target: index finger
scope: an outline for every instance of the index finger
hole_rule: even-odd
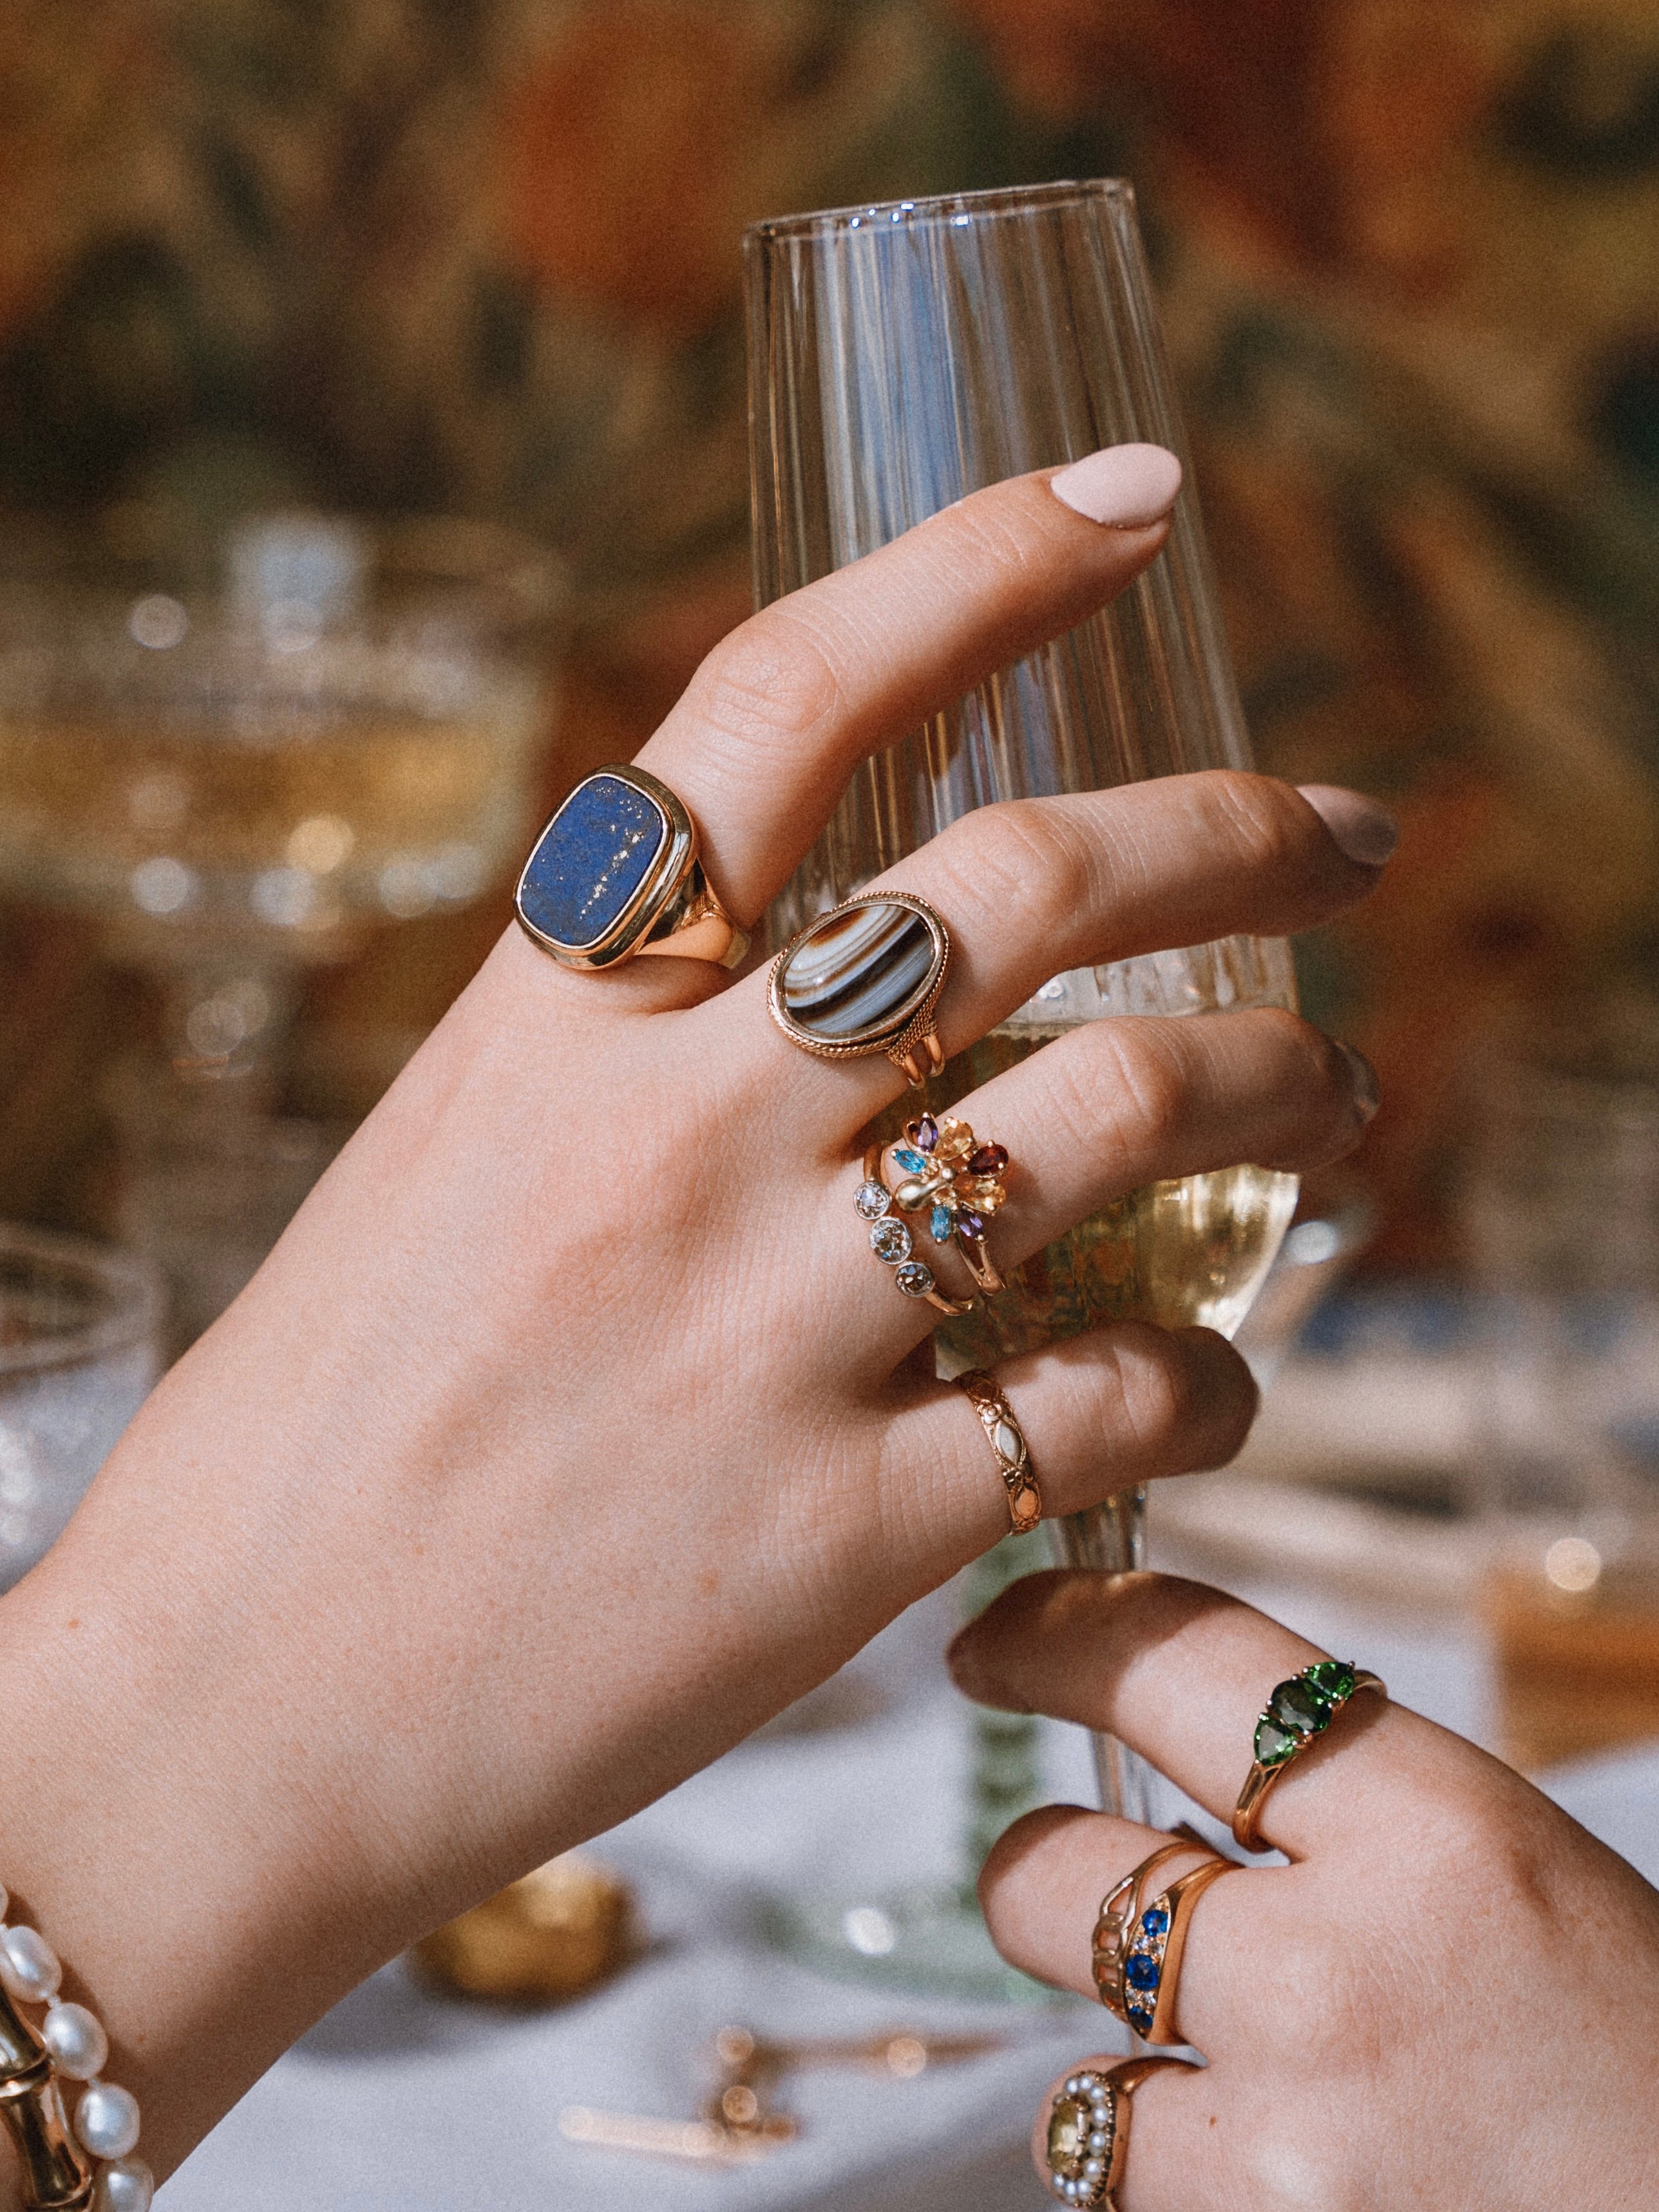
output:
[[[1162,1574],[1058,1571],[1032,1576],[1017,1583],[956,1638],[949,1659],[957,1686],[977,1703],[1070,1720],[1116,1735],[1216,1817],[1229,1820],[1252,1765],[1254,1729],[1275,1687],[1328,1654],[1240,1601],[1202,1585]],[[1486,1756],[1447,1731],[1382,1698],[1357,1694],[1281,1771],[1261,1811],[1261,1838],[1293,1858],[1397,1830],[1413,1806],[1430,1822],[1440,1818]],[[1337,1655],[1364,1665],[1364,1652]]]
[[[1006,480],[957,502],[884,547],[773,604],[736,629],[708,656],[681,699],[637,758],[680,796],[702,831],[705,869],[727,909],[746,925],[757,919],[823,828],[860,759],[892,744],[978,683],[1082,622],[1116,596],[1163,548],[1181,477],[1180,463],[1162,447],[1133,445],[1107,448],[1065,471],[1045,470]]]

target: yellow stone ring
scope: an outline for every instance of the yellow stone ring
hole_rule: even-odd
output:
[[[1039,2117],[1033,2148],[1039,2168],[1045,2172],[1053,2195],[1063,2203],[1091,2207],[1109,2203],[1121,2180],[1127,2156],[1131,2094],[1151,2075],[1161,2069],[1196,2070],[1176,2060],[1148,2056],[1119,2062],[1103,2057],[1086,2061],[1055,2088]]]

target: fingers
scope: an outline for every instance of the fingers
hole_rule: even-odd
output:
[[[1275,936],[1311,927],[1362,899],[1378,881],[1377,866],[1351,860],[1317,809],[1294,789],[1267,778],[1218,770],[1069,798],[984,807],[957,823],[879,881],[920,895],[941,913],[951,933],[951,963],[936,1018],[945,1053],[960,1053],[1026,1002],[1051,976],[1166,948],[1203,945],[1235,935]],[[903,1079],[880,1057],[829,1064],[799,1054],[792,1093],[809,1119],[829,1113],[836,1142],[901,1093]],[[756,975],[722,996],[703,1018],[732,1030],[732,1050],[762,1049],[769,1066],[791,1048],[764,1017],[765,976]]]
[[[961,501],[881,550],[781,600],[746,622],[711,653],[638,760],[678,793],[702,829],[709,877],[730,910],[746,925],[754,922],[825,824],[859,760],[890,744],[976,684],[1081,622],[1115,597],[1163,547],[1181,474],[1172,456],[1165,456],[1155,497],[1121,500],[1121,527],[1088,519],[1048,489],[1054,470],[1013,478]],[[1148,448],[1118,449],[1127,495],[1137,460]]]
[[[1008,1148],[1007,1204],[994,1217],[992,1248],[1000,1267],[1012,1267],[1117,1199],[1155,1182],[1199,1176],[1242,1162],[1298,1173],[1341,1157],[1356,1144],[1376,1109],[1375,1078],[1363,1059],[1287,1012],[1262,1010],[1194,1018],[1136,1017],[1083,1024],[964,1099],[953,1109],[986,1139]],[[1189,1190],[1170,1197],[1176,1206],[1202,1206],[1205,1194]]]
[[[1026,1815],[1006,1831],[985,1861],[978,1890],[988,1930],[1003,1957],[1037,1979],[1092,1999],[1097,1995],[1091,1971],[1091,1935],[1104,1896],[1170,1838],[1166,1833],[1072,1806],[1049,1806]],[[1243,1869],[1207,1888],[1194,1906],[1180,1962],[1176,2015],[1182,2038],[1212,2055],[1248,2013],[1250,1982],[1268,1938],[1261,1924],[1273,1917],[1277,1875]],[[1148,1903],[1169,1881],[1198,1865],[1208,1853],[1195,1844],[1188,1857],[1172,1861],[1154,1875],[1142,1901]]]
[[[1138,1322],[1124,1322],[1000,1364],[994,1372],[1025,1437],[1048,1516],[1083,1510],[1109,1493],[1156,1479],[1223,1464],[1240,1448],[1255,1413],[1257,1389],[1245,1363],[1224,1339],[1206,1329],[1164,1330]],[[929,1377],[889,1425],[885,1450],[888,1477],[883,1487],[901,1520],[889,1540],[912,1550],[918,1586],[929,1587],[952,1566],[986,1550],[1009,1527],[1009,1504],[993,1447],[964,1394]]]
[[[957,1638],[949,1656],[957,1686],[978,1703],[1065,1718],[1117,1735],[1215,1816],[1230,1818],[1251,1765],[1255,1724],[1275,1686],[1326,1654],[1240,1601],[1200,1585],[1153,1573],[1113,1576],[1086,1572],[1036,1575],[1017,1584]],[[1466,1795],[1471,1768],[1486,1763],[1471,1747],[1371,1692],[1359,1692],[1285,1770],[1264,1803],[1259,1826],[1264,1840],[1295,1858],[1409,1827],[1412,1805],[1431,1828]],[[1364,1652],[1336,1655],[1364,1664]]]

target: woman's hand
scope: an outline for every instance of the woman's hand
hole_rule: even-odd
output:
[[[1407,1710],[1361,1693],[1283,1774],[1262,1808],[1261,1832],[1292,1863],[1226,1875],[1193,1907],[1177,1990],[1180,2030],[1209,2062],[1202,2072],[1160,2072],[1135,2091],[1125,2175],[1116,2193],[1122,2212],[1358,2212],[1411,2205],[1475,2212],[1643,2212],[1653,2203],[1659,2155],[1653,2052],[1659,2021],[1659,1893],[1509,1768]],[[958,1686],[986,1705],[1046,1713],[1116,1734],[1218,1818],[1229,1817],[1249,1766],[1254,1721],[1276,1684],[1324,1655],[1237,1600],[1170,1577],[1046,1574],[1019,1583],[958,1638],[951,1655]],[[1027,1972],[1091,1996],[1091,1933],[1103,1895],[1158,1844],[1152,1832],[1097,1814],[1056,1806],[1025,1817],[1000,1838],[981,1875],[981,1897],[998,1948]]]
[[[112,2071],[146,2100],[146,2149],[165,2166],[331,2002],[428,1926],[664,1791],[831,1671],[891,1616],[999,1537],[1007,1509],[978,1420],[921,1358],[931,1314],[896,1294],[853,1209],[860,1132],[902,1088],[884,1059],[830,1064],[795,1051],[767,1017],[764,976],[650,956],[597,975],[561,969],[514,929],[344,1152],[246,1293],[155,1392],[54,1553],[4,1603],[8,1773],[2,1875],[83,1978],[118,2043]],[[1103,528],[1033,476],[993,489],[747,623],[714,653],[641,759],[688,804],[726,908],[753,924],[816,836],[855,765],[978,680],[1099,608],[1159,551],[1164,521]],[[1224,774],[982,811],[891,872],[946,918],[956,949],[937,1020],[947,1052],[976,1040],[1059,970],[1243,932],[1278,934],[1319,922],[1366,894],[1377,873],[1336,841],[1386,819],[1359,799]],[[1135,1186],[1248,1159],[1298,1169],[1346,1150],[1369,1110],[1364,1067],[1288,1013],[1246,1011],[1200,1020],[1101,1022],[1065,1038],[964,1103],[1018,1163],[994,1233],[1006,1267]],[[1254,1406],[1245,1368],[1217,1336],[1123,1325],[1004,1370],[1054,1511],[1231,1455]]]

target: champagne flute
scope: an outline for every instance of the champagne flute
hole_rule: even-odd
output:
[[[1070,462],[1112,442],[1154,441],[1187,456],[1159,337],[1130,185],[1107,180],[1051,185],[810,214],[757,225],[745,238],[750,357],[750,453],[757,599],[763,604],[877,548],[961,496],[1016,472]],[[1111,607],[952,704],[857,773],[826,830],[773,909],[775,941],[868,882],[972,807],[1008,799],[1087,791],[1183,771],[1251,763],[1189,468],[1164,551]],[[1295,1177],[1243,1163],[1131,1193],[1014,1271],[1000,1297],[938,1332],[942,1370],[984,1364],[1122,1316],[1236,1329],[1273,1260],[1297,1202]],[[1076,1024],[1106,1017],[1294,1004],[1293,968],[1283,942],[1238,937],[1057,975],[999,1030],[947,1064],[933,1103],[954,1100]],[[1066,1520],[1059,1534],[1062,1559],[1108,1571],[1144,1559],[1145,1496],[1133,1491]],[[1129,1818],[1150,1816],[1151,1770],[1103,1735],[1095,1750],[1103,1806]]]

